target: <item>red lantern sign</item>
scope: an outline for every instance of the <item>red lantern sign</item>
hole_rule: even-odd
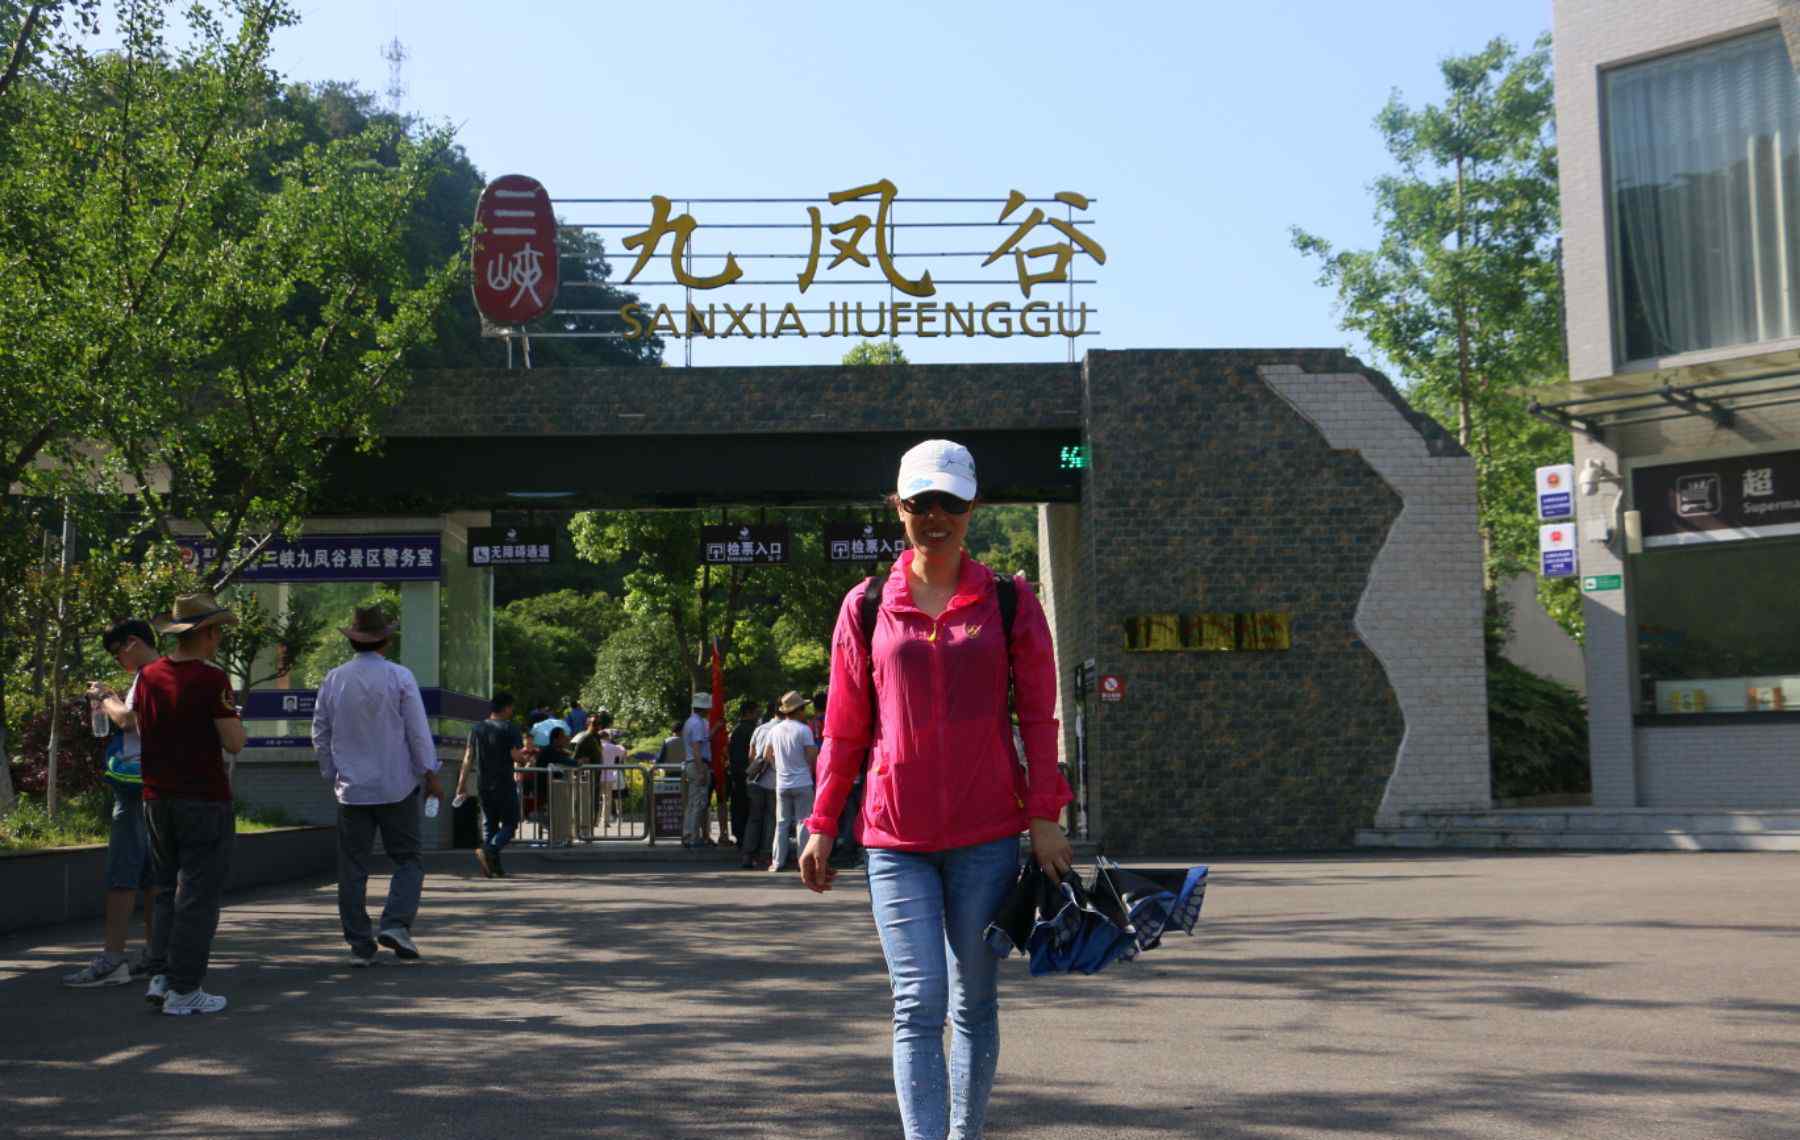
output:
[[[472,243],[473,294],[478,310],[491,322],[508,326],[526,323],[548,311],[554,303],[559,282],[557,223],[547,191],[537,180],[513,173],[494,180],[482,192],[475,219],[481,229]]]

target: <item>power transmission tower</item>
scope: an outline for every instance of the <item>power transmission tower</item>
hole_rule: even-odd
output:
[[[402,76],[402,68],[409,54],[397,35],[382,48],[381,55],[389,66],[389,76],[386,94],[389,111],[397,117],[401,111],[401,103],[406,90]]]

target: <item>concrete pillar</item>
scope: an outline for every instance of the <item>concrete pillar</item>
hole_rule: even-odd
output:
[[[1075,757],[1075,712],[1077,705],[1073,688],[1075,669],[1087,655],[1078,633],[1078,611],[1083,589],[1079,573],[1080,507],[1070,504],[1041,504],[1038,508],[1038,535],[1040,596],[1051,629],[1058,668],[1058,693],[1056,713],[1062,728],[1058,759],[1071,764]]]
[[[1621,530],[1622,485],[1602,481],[1593,495],[1576,495],[1579,543],[1578,562],[1580,575],[1620,574],[1626,589],[1583,593],[1592,803],[1594,807],[1640,807],[1633,715],[1635,711],[1636,645],[1628,603],[1630,584],[1627,559],[1597,540],[1610,527]],[[1612,474],[1624,478],[1618,454],[1605,445],[1576,436],[1573,459],[1579,475],[1589,459],[1599,459]],[[1614,544],[1622,548],[1622,536]]]
[[[434,581],[409,581],[401,584],[401,639],[399,663],[411,670],[422,689],[439,685],[440,637],[440,585]]]

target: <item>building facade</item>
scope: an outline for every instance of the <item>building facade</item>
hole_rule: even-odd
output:
[[[1594,807],[1599,808],[1788,809],[1800,802],[1800,341],[1800,4],[1777,0],[1557,0],[1554,25],[1570,390],[1542,409],[1574,432],[1579,570],[1583,585]]]

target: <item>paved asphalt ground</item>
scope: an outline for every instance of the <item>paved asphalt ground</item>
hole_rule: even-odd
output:
[[[1218,860],[1200,932],[1095,978],[1031,979],[1017,958],[1002,973],[1002,1057],[988,1134],[996,1138],[1572,1137],[1630,1140],[1800,1137],[1800,857],[1777,854],[1480,856],[1424,855]],[[220,1016],[178,1019],[153,1015],[137,987],[65,993],[55,983],[96,945],[96,923],[0,939],[0,1135],[24,1137],[395,1137],[548,1140],[564,1137],[898,1137],[887,1059],[887,985],[860,874],[823,899],[807,894],[794,876],[694,867],[555,862],[519,850],[510,881],[482,881],[462,854],[434,856],[417,937],[424,962],[349,970],[329,885],[297,885],[234,898],[225,912],[207,985],[232,1001]]]

